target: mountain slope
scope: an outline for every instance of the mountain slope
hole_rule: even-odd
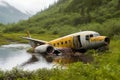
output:
[[[120,27],[119,28],[120,24],[119,22],[120,20],[120,6],[119,8],[120,1],[118,0],[103,0],[99,1],[95,0],[59,0],[58,3],[54,4],[54,5],[49,7],[49,9],[47,9],[30,18],[30,19],[26,21],[22,21],[17,24],[11,26],[14,26],[12,27],[8,28],[3,32],[8,32],[12,30],[14,32],[19,32],[28,30],[33,33],[37,33],[41,34],[43,33],[58,34],[61,36],[78,31],[83,30],[94,30],[99,32],[102,34],[109,36],[119,35]]]
[[[6,24],[7,23],[11,23],[18,22],[20,20],[26,19],[30,16],[28,15],[23,13],[18,10],[7,3],[5,2],[1,2],[5,5],[3,6],[4,5],[0,5],[0,22]]]

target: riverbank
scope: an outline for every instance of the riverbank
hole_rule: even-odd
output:
[[[4,71],[11,70],[15,67],[18,69],[22,69],[31,71],[36,70],[40,68],[47,68],[51,69],[54,64],[53,63],[49,63],[45,60],[43,56],[39,55],[36,55],[35,57],[27,52],[26,50],[30,48],[30,45],[26,44],[10,44],[8,45],[4,45],[0,46],[0,69]]]
[[[24,70],[14,68],[14,69],[10,71],[6,71],[6,72],[0,70],[0,79],[3,80],[3,79],[6,80],[24,80],[22,79],[27,80],[31,80],[29,79],[34,80],[89,80],[87,79],[93,80],[97,79],[98,80],[105,80],[103,79],[112,80],[119,80],[120,70],[120,48],[119,50],[120,46],[120,40],[112,40],[110,44],[110,48],[109,51],[101,52],[97,52],[93,50],[88,51],[86,54],[89,54],[93,56],[94,57],[94,61],[90,63],[85,64],[81,62],[77,62],[75,63],[69,64],[67,69],[62,69],[62,65],[60,68],[59,66],[55,68],[51,69],[40,69],[33,71],[22,71]]]
[[[115,40],[111,39],[110,47],[109,51],[101,52],[97,52],[93,50],[88,51],[86,54],[89,54],[93,56],[94,57],[94,61],[90,63],[85,64],[81,62],[77,62],[70,64],[69,64],[67,69],[62,69],[62,66],[54,69],[40,69],[33,71],[26,71],[14,68],[12,69],[14,70],[3,72],[5,71],[0,70],[0,79],[3,80],[3,79],[7,80],[11,79],[12,80],[24,80],[22,79],[29,80],[39,80],[37,79],[46,80],[72,80],[77,79],[88,80],[86,79],[95,80],[93,79],[101,80],[105,79],[109,80],[113,79],[114,80],[119,80],[120,70],[120,42],[119,38],[113,38],[117,40]],[[12,42],[20,42],[25,43],[28,41],[21,38],[19,37],[24,36],[26,36],[26,34],[18,33],[12,33],[10,34],[0,34],[1,40],[0,38],[1,42],[0,43],[4,42],[2,43],[6,44]],[[40,39],[48,41],[52,39],[59,37],[60,36],[54,35],[47,35],[43,34],[43,35],[36,34],[32,34],[33,38],[34,38]]]

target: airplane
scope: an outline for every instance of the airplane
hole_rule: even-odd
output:
[[[71,55],[76,53],[77,52],[83,53],[87,51],[87,50],[94,49],[102,49],[107,47],[105,46],[108,46],[110,42],[110,38],[106,36],[101,36],[98,32],[92,31],[82,31],[75,33],[62,37],[52,40],[48,42],[49,41],[40,40],[31,38],[30,34],[31,33],[27,32],[27,37],[22,37],[25,39],[29,40],[29,43],[33,49],[35,53],[38,53],[46,55],[53,54],[57,56],[66,55]]]

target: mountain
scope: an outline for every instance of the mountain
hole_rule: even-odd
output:
[[[29,19],[27,18],[31,15],[28,15],[24,13],[23,13],[12,6],[10,5],[6,2],[2,1],[3,2],[1,3],[5,5],[0,5],[0,22],[4,24],[10,23],[14,23],[20,21],[20,20]]]
[[[32,33],[36,33],[41,34],[45,33],[50,34],[57,34],[61,36],[63,36],[70,33],[76,32],[82,30],[93,30],[105,35],[108,36],[112,37],[116,35],[119,35],[120,27],[119,28],[120,24],[120,0],[99,0],[101,1],[95,0],[59,0],[58,2],[51,6],[49,6],[49,8],[43,11],[38,13],[32,17],[25,21],[22,21],[16,24],[12,25],[12,27],[7,26],[9,27],[3,32],[7,32],[11,31],[16,32],[21,32],[29,30]]]

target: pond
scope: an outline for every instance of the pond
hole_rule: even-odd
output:
[[[33,56],[29,53],[27,53],[27,49],[31,48],[30,47],[29,45],[25,44],[11,44],[7,45],[4,45],[0,46],[0,69],[3,70],[10,70],[14,68],[14,67],[18,68],[22,68],[24,70],[35,70],[41,68],[46,68],[50,69],[55,65],[52,63],[48,63],[42,56],[38,56],[36,61],[33,61],[31,64],[30,62]]]

